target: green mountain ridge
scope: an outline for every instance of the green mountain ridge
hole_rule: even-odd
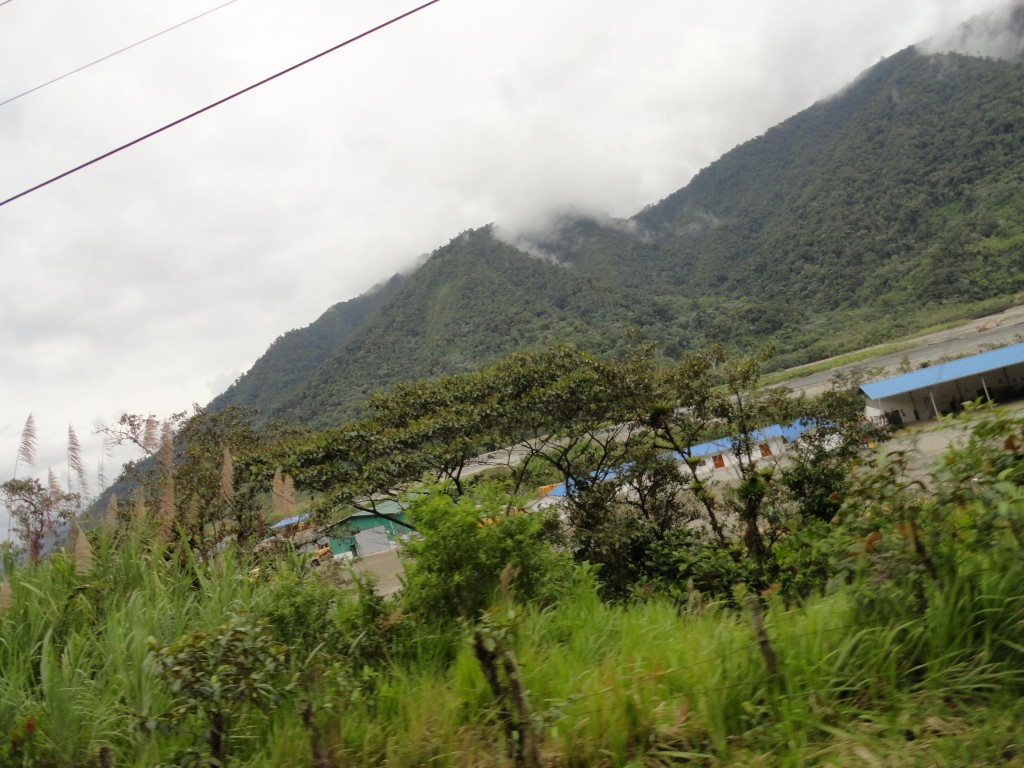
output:
[[[404,281],[402,276],[396,275],[384,283],[353,299],[333,305],[313,323],[303,329],[291,330],[276,339],[249,372],[239,378],[223,393],[211,403],[211,408],[218,410],[229,404],[255,408],[263,412],[274,410],[278,399],[305,384],[316,371],[336,350],[365,324],[373,314],[391,298]]]
[[[375,318],[360,329],[310,377],[308,384],[269,415],[323,426],[357,414],[359,404],[380,387],[380,383],[466,372],[515,350],[551,344],[570,337],[591,349],[610,350],[616,336],[624,337],[633,315],[620,294],[598,276],[588,275],[531,257],[494,237],[491,227],[464,233],[436,252],[395,294]],[[592,296],[606,296],[608,301],[590,302]]]
[[[803,363],[915,330],[941,319],[976,314],[1024,288],[1024,67],[1018,62],[950,54],[926,55],[909,48],[878,63],[835,97],[818,103],[730,151],[696,175],[687,185],[624,222],[567,217],[548,233],[510,244],[491,225],[456,237],[409,276],[394,279],[381,290],[335,306],[310,327],[283,335],[237,384],[211,403],[214,410],[233,403],[257,406],[266,415],[321,426],[358,416],[364,397],[395,382],[471,370],[513,351],[561,341],[607,355],[638,341],[653,341],[668,358],[716,340],[745,351],[770,341],[779,348],[779,365]]]

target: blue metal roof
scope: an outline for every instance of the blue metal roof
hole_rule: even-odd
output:
[[[804,432],[813,426],[812,422],[803,419],[799,419],[786,427],[776,424],[750,433],[751,440],[756,444],[772,438],[782,438],[791,442],[795,440]],[[733,442],[734,438],[726,437],[703,443],[689,448],[689,456],[696,458],[702,458],[709,455],[728,453],[733,450]],[[566,497],[567,491],[565,483],[561,483],[550,490],[547,495],[554,497]],[[605,470],[599,480],[613,479],[616,475],[616,470]],[[666,456],[678,462],[683,460],[683,456],[677,453],[671,453]]]
[[[694,458],[702,458],[706,456],[728,452],[732,450],[732,442],[730,438],[722,438],[689,447],[689,455]],[[681,461],[684,457],[675,453],[674,457],[677,461]]]
[[[862,385],[860,391],[870,399],[876,400],[927,388],[970,376],[982,374],[1000,368],[1024,362],[1024,342],[1014,345],[943,363],[875,382]]]
[[[791,442],[813,425],[809,421],[800,419],[785,427],[776,424],[751,432],[749,436],[752,442],[759,443],[772,438],[782,438]],[[733,437],[722,438],[690,447],[689,452],[691,457],[700,458],[711,455],[732,451],[734,442],[738,436]],[[675,458],[681,461],[683,457],[677,454]]]
[[[592,478],[601,482],[613,479],[617,476],[617,471],[613,469],[606,469],[599,472],[592,473]],[[563,482],[552,488],[547,495],[553,497],[565,497],[567,494],[566,484]],[[571,481],[573,485],[575,488],[575,483]],[[631,466],[631,463],[625,466]]]

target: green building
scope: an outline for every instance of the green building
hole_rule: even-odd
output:
[[[328,526],[324,532],[328,539],[333,554],[349,552],[357,556],[362,556],[385,550],[391,547],[392,543],[414,531],[405,518],[403,507],[396,501],[385,501],[375,504],[375,511],[356,510]]]

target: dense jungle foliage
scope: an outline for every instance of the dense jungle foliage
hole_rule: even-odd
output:
[[[525,513],[512,470],[415,489],[405,498],[421,536],[405,549],[405,587],[389,598],[333,566],[311,569],[300,555],[262,556],[240,543],[199,556],[179,519],[171,532],[158,510],[140,506],[118,524],[96,526],[88,534],[90,549],[22,565],[7,556],[0,614],[0,764],[15,766],[393,766],[882,765],[1024,765],[1024,637],[1024,421],[1017,412],[974,407],[939,426],[961,435],[937,462],[925,462],[906,441],[875,452],[860,442],[858,424],[838,425],[812,460],[768,461],[740,434],[732,440],[734,454],[760,457],[730,483],[668,483],[696,468],[693,462],[658,462],[660,441],[685,440],[694,428],[765,416],[789,405],[754,386],[758,360],[730,360],[715,352],[688,359],[687,377],[666,377],[658,393],[708,405],[681,416],[668,399],[621,438],[637,460],[614,477],[596,469],[626,456],[596,428],[597,412],[630,397],[625,386],[592,409],[569,396],[579,387],[594,395],[631,365],[642,389],[643,361],[572,360],[579,376],[551,374],[565,359],[502,361],[522,377],[509,385],[545,406],[544,427],[576,423],[583,443],[566,432],[532,457],[545,466],[578,471],[561,523],[553,510]],[[463,392],[426,383],[398,389],[376,403],[378,420],[423,446],[421,461],[438,460],[441,425]],[[338,459],[350,445],[327,432],[287,449],[325,486],[352,469]],[[842,386],[811,409],[845,412]],[[368,472],[400,471],[379,452]],[[235,480],[258,474],[260,450]],[[508,419],[483,407],[468,420]],[[471,389],[489,382],[468,377],[455,383]],[[729,398],[718,387],[741,382]]]
[[[472,371],[509,353],[558,341],[599,354],[619,353],[636,342],[652,341],[666,360],[715,342],[746,353],[771,340],[778,352],[773,365],[784,368],[883,341],[935,324],[997,311],[1015,303],[1024,286],[1021,253],[1024,236],[1024,64],[956,55],[923,55],[910,48],[880,62],[834,98],[818,103],[730,152],[699,173],[687,186],[624,222],[567,217],[546,234],[506,243],[493,226],[466,232],[438,250],[412,274],[392,281],[380,290],[338,305],[309,327],[286,334],[234,386],[210,404],[214,411],[230,404],[258,406],[265,416],[323,427],[363,415],[367,396],[395,382]]]

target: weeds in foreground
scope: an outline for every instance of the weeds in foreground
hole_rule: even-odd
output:
[[[506,746],[525,727],[534,735],[535,764],[551,766],[722,765],[862,766],[1024,765],[1024,565],[1019,536],[1024,513],[1020,492],[1021,424],[988,422],[943,461],[928,492],[867,477],[835,525],[828,542],[844,565],[826,591],[793,606],[768,592],[742,610],[695,600],[688,608],[661,598],[615,604],[600,601],[594,568],[577,567],[556,599],[516,605],[498,624],[480,626],[472,616],[439,620],[414,601],[385,601],[365,582],[345,592],[324,573],[304,570],[300,560],[283,560],[252,578],[243,558],[228,551],[208,563],[177,556],[139,533],[94,533],[92,564],[79,573],[71,556],[53,556],[36,565],[5,564],[12,601],[0,614],[0,764],[14,766],[195,765],[380,765],[503,766],[518,758]],[[210,685],[215,677],[222,709],[199,713],[181,697],[192,685]],[[480,643],[490,642],[498,682],[496,689],[481,660]],[[500,700],[514,679],[524,695]],[[252,675],[240,660],[258,659]]]

